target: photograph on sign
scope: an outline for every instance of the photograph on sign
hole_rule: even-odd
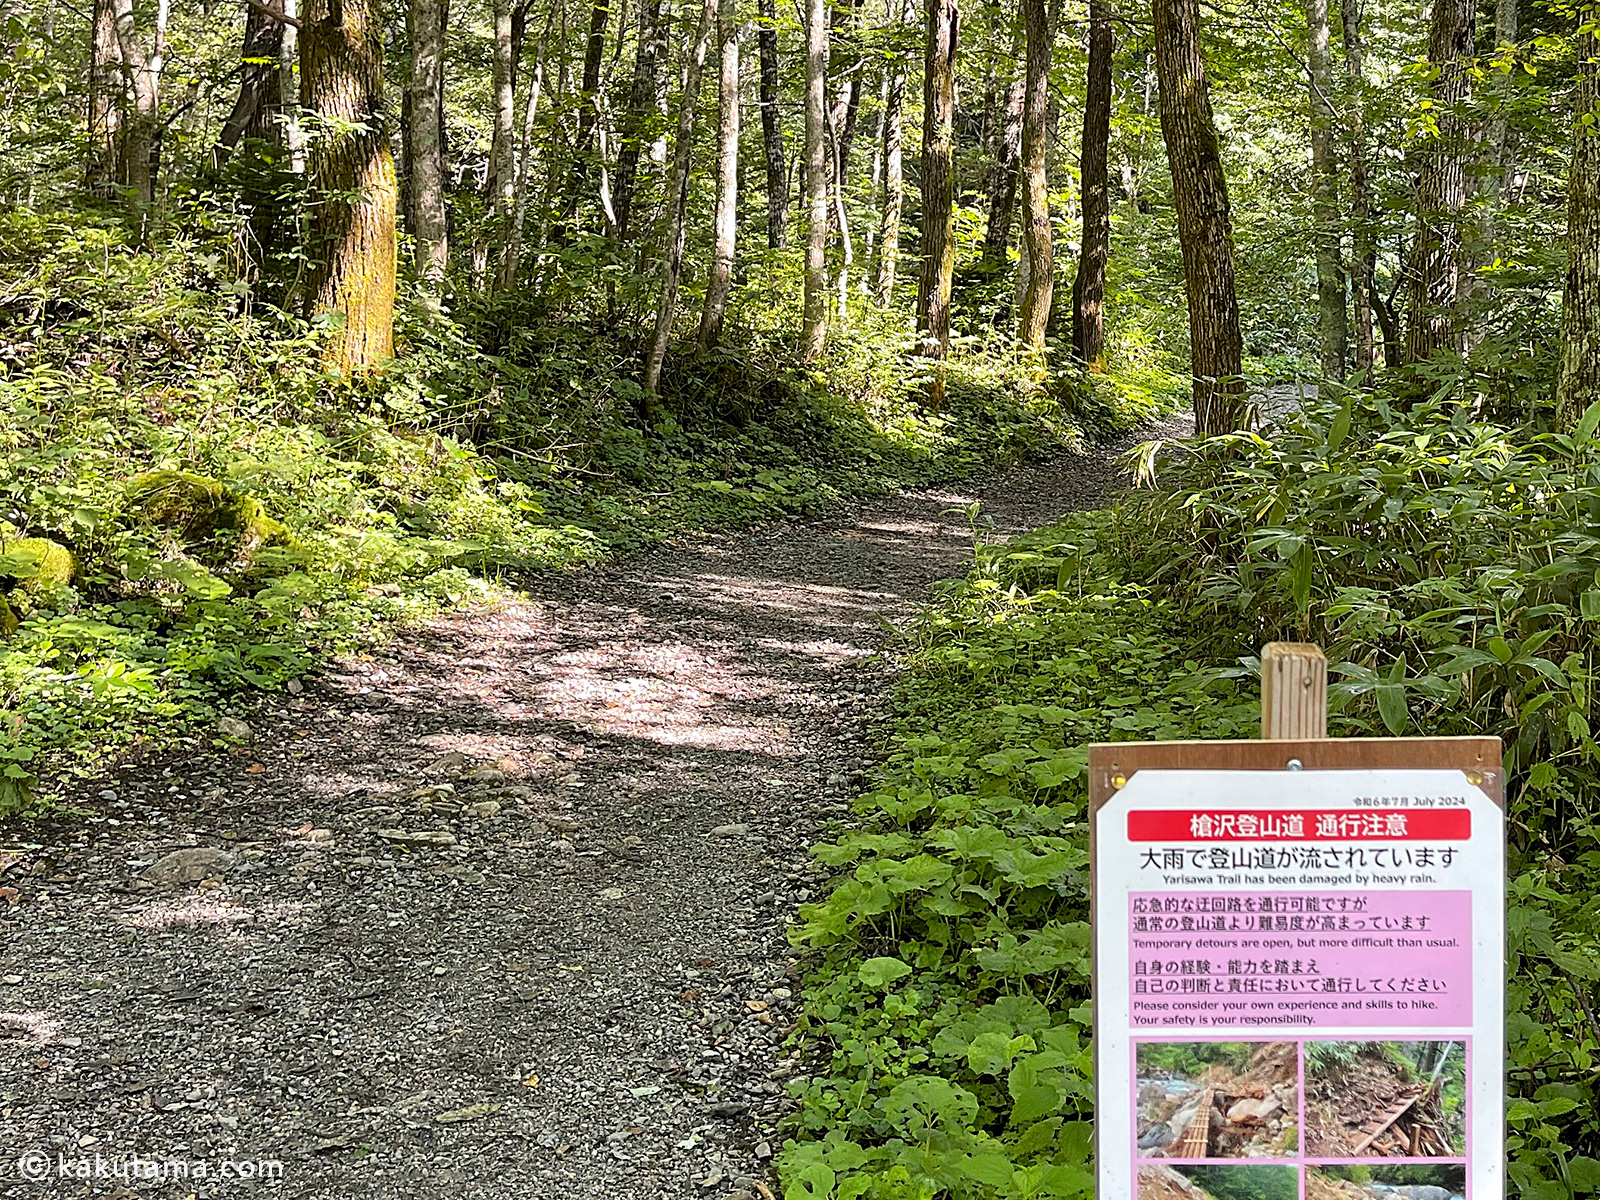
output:
[[[1113,1200],[1501,1200],[1504,824],[1498,802],[1461,769],[1233,770],[1163,768],[1119,774],[1093,813],[1094,971],[1099,1197]]]

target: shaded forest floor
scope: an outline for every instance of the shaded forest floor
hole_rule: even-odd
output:
[[[1104,450],[1015,470],[986,484],[891,498],[827,520],[661,547],[614,567],[555,580],[530,599],[437,621],[373,659],[347,660],[255,713],[247,747],[131,763],[72,798],[95,817],[12,830],[0,880],[17,891],[0,915],[0,1144],[60,1154],[282,1160],[284,1196],[654,1197],[762,1195],[794,1063],[782,1048],[798,998],[785,926],[819,883],[805,851],[847,807],[870,754],[888,666],[876,657],[884,629],[968,561],[972,537],[961,510],[977,499],[1002,533],[1026,529],[1101,500],[1114,475]]]

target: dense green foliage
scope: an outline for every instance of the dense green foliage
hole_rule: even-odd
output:
[[[1599,1031],[1591,998],[1600,979],[1600,781],[1595,774],[1592,632],[1600,615],[1600,455],[1594,410],[1574,436],[1505,430],[1443,401],[1398,408],[1377,395],[1283,418],[1270,438],[1249,434],[1142,454],[1159,465],[1154,488],[980,555],[978,566],[918,622],[883,775],[860,803],[861,824],[816,851],[842,873],[828,898],[806,909],[796,940],[814,952],[803,1039],[817,1060],[784,1161],[787,1196],[1076,1196],[1089,1190],[1087,1122],[1092,1116],[1087,997],[1085,746],[1091,740],[1252,737],[1259,717],[1250,653],[1264,641],[1291,634],[1321,640],[1340,681],[1332,701],[1336,734],[1491,733],[1505,738],[1512,844],[1509,934],[1510,1177],[1523,1196],[1556,1200],[1600,1158]]]

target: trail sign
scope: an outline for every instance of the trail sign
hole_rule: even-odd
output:
[[[1099,1200],[1221,1200],[1245,1194],[1275,1200],[1498,1200],[1503,1200],[1504,835],[1498,739],[1456,738],[1109,744],[1089,751]]]

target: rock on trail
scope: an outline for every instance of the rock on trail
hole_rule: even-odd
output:
[[[89,820],[0,831],[0,882],[19,893],[0,916],[0,1193],[20,1195],[15,1156],[207,1161],[213,1179],[136,1185],[137,1195],[233,1196],[247,1185],[214,1178],[224,1160],[281,1161],[282,1178],[247,1190],[291,1197],[681,1198],[765,1195],[796,1060],[784,1051],[800,984],[784,928],[824,880],[805,852],[858,789],[886,692],[879,617],[902,618],[971,554],[964,507],[979,498],[1002,532],[1028,528],[1100,499],[1113,473],[1103,452],[1016,470],[987,485],[896,497],[824,521],[666,547],[608,569],[542,582],[534,599],[440,620],[369,660],[343,662],[229,727],[228,749],[134,762],[80,790]],[[118,1195],[117,1184],[53,1180],[38,1195]]]

